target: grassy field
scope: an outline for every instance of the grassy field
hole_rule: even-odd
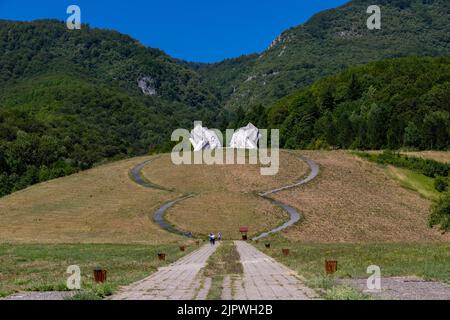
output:
[[[419,151],[415,152],[402,152],[402,154],[421,158],[434,160],[439,162],[450,163],[450,151]]]
[[[176,165],[171,162],[170,154],[164,154],[157,158],[143,169],[143,175],[155,184],[183,192],[190,192],[199,193],[207,191],[214,191],[252,193],[263,191],[281,186],[301,179],[304,175],[308,173],[309,169],[303,161],[294,155],[284,151],[280,151],[280,159],[279,170],[276,175],[268,176],[263,176],[260,172],[261,164],[235,164],[213,165]],[[238,158],[245,161],[242,157]],[[236,162],[238,157],[235,156]]]
[[[131,181],[128,175],[131,167],[150,157],[141,157],[117,162],[105,165],[63,178],[53,180],[33,186],[0,199],[0,242],[23,243],[133,243],[152,244],[177,242],[180,238],[162,230],[152,222],[151,215],[160,204],[175,196],[168,192],[143,188]]]
[[[320,243],[292,242],[287,240],[280,236],[276,236],[254,245],[262,251],[276,259],[305,277],[307,286],[326,289],[325,297],[336,299],[342,292],[342,288],[335,287],[334,278],[366,278],[370,275],[366,273],[368,265],[378,265],[381,269],[381,276],[417,276],[425,279],[442,281],[450,284],[450,244],[439,243],[407,244],[396,243],[376,244],[371,243],[359,244]],[[338,260],[338,272],[332,277],[326,276],[324,264],[325,260]],[[355,299],[366,298],[362,296],[355,296],[354,292],[344,287],[345,297]],[[287,256],[283,256],[281,248],[289,248],[291,253]],[[271,242],[271,248],[267,250],[263,244],[267,242]]]
[[[180,252],[178,245],[143,245],[103,244],[63,244],[47,245],[22,244],[16,245],[0,244],[0,297],[20,291],[66,291],[66,283],[68,275],[66,271],[69,265],[78,265],[81,269],[81,291],[85,297],[98,298],[106,296],[114,292],[120,286],[142,279],[158,269],[157,268],[170,263],[193,250],[192,246],[188,246],[185,252]],[[93,270],[99,267],[107,270],[107,282],[102,285],[95,284],[93,277]],[[156,255],[160,252],[166,252],[166,261],[159,261]]]
[[[309,171],[307,165],[292,153],[280,152],[280,172],[274,176],[261,176],[260,165],[173,165],[168,154],[155,157],[143,170],[143,174],[149,181],[176,190],[171,192],[140,187],[130,180],[128,175],[131,167],[151,157],[136,158],[112,163],[70,176],[40,184],[0,199],[0,242],[23,243],[125,243],[150,244],[175,243],[182,238],[163,231],[152,222],[151,215],[161,204],[184,192],[194,192],[196,196],[178,203],[168,210],[166,219],[177,227],[203,237],[208,233],[220,231],[225,239],[239,239],[238,227],[244,225],[250,226],[250,236],[277,226],[287,219],[287,213],[255,194],[259,191],[263,191],[299,180]],[[421,191],[425,198],[415,191],[414,176],[393,168],[391,173],[385,168],[361,159],[344,151],[295,151],[299,155],[305,155],[315,160],[322,167],[319,176],[308,185],[276,193],[274,197],[295,207],[302,213],[302,221],[284,233],[288,239],[319,242],[411,242],[449,241],[450,237],[427,227],[427,217],[433,193],[429,186]]]
[[[260,165],[173,165],[169,155],[163,155],[143,169],[143,173],[146,178],[154,183],[183,192],[196,192],[196,196],[177,204],[168,210],[167,220],[179,228],[197,235],[204,236],[210,232],[221,232],[224,239],[236,239],[240,237],[239,226],[250,226],[249,236],[255,235],[279,225],[288,219],[288,214],[283,210],[256,195],[256,191],[263,191],[290,183],[299,180],[308,172],[308,168],[302,160],[286,152],[280,152],[280,169],[278,174],[274,176],[261,176],[260,171]]]
[[[295,207],[303,214],[302,221],[284,232],[285,237],[293,241],[307,241],[323,243],[391,242],[438,242],[450,240],[450,234],[442,234],[437,230],[428,228],[427,219],[431,202],[412,190],[402,187],[400,183],[391,177],[386,168],[369,162],[347,152],[343,151],[302,151],[301,153],[316,161],[321,167],[320,176],[307,185],[275,194],[274,197]]]
[[[172,208],[168,210],[167,219],[178,228],[186,231],[190,231],[196,236],[206,238],[210,231],[216,233],[221,232],[223,239],[238,239],[242,236],[239,232],[239,226],[250,226],[249,237],[254,236],[274,227],[289,219],[289,215],[282,209],[273,205],[268,201],[260,198],[253,194],[245,194],[225,192],[205,192],[181,202]]]
[[[182,256],[177,246],[182,243],[190,244],[186,239],[166,232],[152,222],[151,214],[163,203],[183,193],[194,192],[195,196],[177,204],[168,211],[168,220],[180,228],[198,235],[221,231],[224,239],[239,238],[238,227],[242,225],[250,226],[250,236],[278,225],[288,218],[285,212],[261,198],[255,193],[297,181],[308,173],[308,168],[295,154],[281,152],[279,175],[273,176],[260,176],[260,165],[188,165],[176,166],[172,164],[168,155],[134,158],[105,165],[83,172],[30,187],[0,199],[0,296],[23,290],[65,290],[66,270],[68,265],[77,264],[82,268],[84,296],[92,298],[108,295],[118,287],[145,277],[162,264],[156,257],[157,251],[166,251],[169,263]],[[262,242],[257,246],[306,277],[312,286],[327,287],[328,297],[343,297],[365,298],[349,289],[326,284],[329,279],[323,277],[323,259],[339,259],[339,276],[363,277],[368,264],[379,264],[384,275],[413,275],[450,282],[449,259],[450,235],[427,227],[428,210],[436,194],[431,181],[405,170],[377,165],[344,151],[296,151],[296,155],[304,155],[316,161],[321,169],[319,176],[307,185],[273,194],[275,198],[297,208],[302,214],[302,220],[273,239],[273,248],[265,251]],[[172,192],[141,187],[129,179],[129,169],[148,159],[153,159],[142,172],[149,181],[176,190]],[[212,267],[226,274],[232,273],[234,249],[225,242],[210,262]],[[91,271],[98,266],[108,269],[108,281],[106,285],[94,285]],[[210,298],[216,298],[222,278],[207,268],[214,281]],[[288,257],[281,256],[281,247],[290,247],[293,253]]]
[[[417,173],[407,169],[400,168],[389,166],[388,169],[389,173],[396,179],[398,180],[403,187],[413,190],[417,192],[425,198],[434,201],[438,199],[442,195],[434,188],[434,179],[426,176],[420,173]]]

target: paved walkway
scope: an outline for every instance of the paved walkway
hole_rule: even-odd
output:
[[[308,165],[311,171],[307,177],[297,182],[285,186],[259,193],[260,196],[265,196],[278,192],[292,188],[303,185],[315,179],[319,173],[319,167],[313,160],[302,157],[298,157],[302,160]]]
[[[187,300],[195,299],[197,295],[206,290],[200,290],[202,283],[199,272],[206,264],[207,260],[216,249],[218,245],[213,246],[206,244],[197,250],[166,267],[160,268],[157,272],[146,278],[123,288],[116,294],[110,298],[116,300]],[[198,297],[203,299],[206,297]]]
[[[169,201],[165,203],[153,213],[153,221],[163,229],[169,232],[189,237],[191,237],[190,233],[179,230],[175,227],[168,223],[164,218],[165,212],[171,207],[175,204],[188,198],[195,196],[192,194],[184,194]],[[137,165],[130,170],[130,176],[133,181],[143,187],[162,190],[170,192],[174,192],[174,190],[166,188],[162,186],[153,183],[147,179],[142,175],[142,169],[154,159],[150,159],[143,162]]]
[[[268,236],[271,234],[276,233],[292,225],[300,220],[300,213],[294,208],[288,205],[277,200],[271,198],[269,195],[285,190],[300,186],[305,184],[311,181],[316,178],[319,173],[319,166],[312,160],[303,157],[299,157],[309,166],[310,170],[309,175],[305,178],[297,182],[281,187],[263,192],[259,193],[258,195],[270,201],[274,204],[280,207],[288,212],[290,216],[290,219],[282,225],[267,232],[265,232],[252,239],[257,240]]]
[[[233,298],[239,300],[307,300],[315,298],[316,294],[313,290],[306,287],[293,271],[282,265],[247,243],[242,241],[235,241],[236,246],[241,259],[244,271],[243,282],[236,281],[225,283],[227,293],[227,286],[233,283],[233,287],[231,291],[235,293]],[[228,293],[225,297],[229,297]]]

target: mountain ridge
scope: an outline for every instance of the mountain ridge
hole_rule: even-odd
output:
[[[450,23],[450,2],[443,0],[382,0],[377,3],[381,8],[382,30],[367,30],[366,21],[369,16],[366,12],[368,6],[374,4],[368,0],[353,0],[339,7],[317,13],[306,22],[283,32],[274,41],[270,47],[251,61],[251,68],[246,68],[242,74],[223,84],[227,88],[222,90],[229,93],[225,100],[226,108],[235,110],[239,107],[245,109],[258,104],[266,106],[293,91],[306,86],[324,76],[335,74],[351,66],[378,60],[414,55],[425,56],[450,56],[450,40],[448,34]],[[215,79],[227,78],[219,73]],[[213,74],[217,69],[213,66],[209,68]]]

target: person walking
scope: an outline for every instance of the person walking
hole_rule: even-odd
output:
[[[211,239],[212,243],[212,245],[215,245],[215,239],[216,239],[214,234],[212,234],[211,237],[212,241]]]
[[[212,234],[211,232],[209,235],[209,241],[211,245],[213,245]]]
[[[218,236],[217,240],[220,241],[221,241],[221,232],[218,232]]]

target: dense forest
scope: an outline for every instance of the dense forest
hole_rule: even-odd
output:
[[[335,76],[325,78],[302,90],[296,92],[280,100],[265,110],[262,105],[254,107],[246,113],[241,109],[237,112],[244,115],[240,124],[251,121],[261,126],[280,129],[281,145],[286,148],[326,148],[379,149],[388,148],[437,149],[444,150],[450,148],[450,58],[409,57],[381,61],[350,69]]]
[[[153,152],[170,150],[170,134],[175,128],[190,128],[194,120],[201,119],[208,123],[215,123],[219,106],[216,98],[201,82],[199,75],[158,50],[144,47],[131,38],[116,32],[94,29],[85,26],[78,32],[68,31],[63,22],[46,20],[28,23],[20,22],[0,21],[0,196],[23,188],[32,184],[72,173],[106,161]],[[137,84],[141,76],[145,78],[152,94],[144,94]]]

